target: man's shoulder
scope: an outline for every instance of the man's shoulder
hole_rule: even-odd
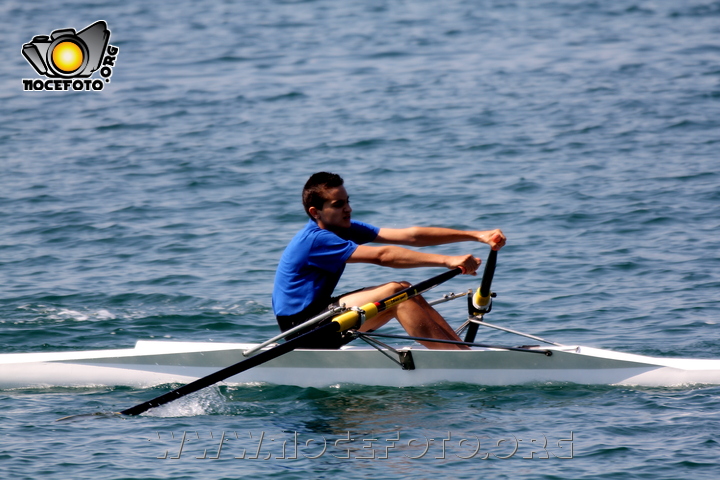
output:
[[[371,242],[375,240],[380,230],[380,228],[365,222],[351,220],[351,228],[350,226],[352,240],[360,244]]]
[[[345,242],[364,243],[373,241],[377,235],[380,229],[368,223],[356,220],[351,220],[351,227],[345,231],[339,232],[335,232],[321,228],[320,226],[311,220],[308,220],[304,227],[297,233],[291,242],[293,244],[304,244],[308,243],[317,245],[317,244]]]
[[[351,228],[358,226],[356,227],[375,229],[379,229],[379,228],[369,223],[353,219],[352,221],[351,219]]]
[[[339,240],[339,237],[334,233],[328,230],[323,229],[310,219],[304,226],[294,237],[290,243],[291,245],[306,244],[312,246],[313,244],[322,243],[330,241]]]

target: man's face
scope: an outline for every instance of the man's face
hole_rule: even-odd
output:
[[[349,203],[349,197],[343,185],[339,187],[331,188],[326,190],[324,195],[326,199],[321,210],[311,207],[311,213],[316,219],[319,226],[324,229],[331,230],[349,228],[351,224],[351,214],[352,210]]]

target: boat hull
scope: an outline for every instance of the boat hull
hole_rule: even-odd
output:
[[[315,387],[325,387],[340,384],[356,384],[400,387],[429,385],[444,382],[457,382],[482,385],[513,385],[566,382],[581,384],[671,386],[694,384],[720,384],[720,360],[701,360],[651,357],[622,353],[582,346],[540,348],[552,351],[552,355],[495,349],[475,349],[464,351],[439,351],[416,347],[402,349],[411,351],[415,369],[406,370],[371,347],[347,346],[340,350],[296,350],[228,379],[223,383],[233,385],[263,383]],[[5,354],[0,356],[0,388],[119,386],[147,387],[164,384],[187,383],[243,360],[242,352],[255,344],[139,341],[134,349],[105,350],[76,352]]]

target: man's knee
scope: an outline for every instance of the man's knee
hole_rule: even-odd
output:
[[[387,284],[390,289],[392,289],[393,292],[397,292],[405,289],[411,286],[412,285],[408,282],[404,281],[400,281],[396,282],[391,282]]]

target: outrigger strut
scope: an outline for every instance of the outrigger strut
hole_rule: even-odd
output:
[[[353,330],[351,333],[353,337],[361,339],[400,366],[404,370],[414,370],[415,366],[411,351],[407,350],[402,351],[394,348],[380,341],[375,339],[364,333]],[[397,355],[399,359],[396,359],[381,348],[379,347],[383,347]]]
[[[539,353],[548,356],[552,356],[552,350],[537,349],[525,346],[519,347],[513,347],[482,344],[471,342],[462,342],[450,340],[435,339],[427,338],[364,332],[360,332],[353,329],[350,333],[355,338],[361,339],[397,364],[404,370],[416,370],[411,350],[399,350],[373,337],[380,337],[398,339],[404,339],[418,341],[430,341],[442,343],[480,347],[532,353]],[[395,353],[397,355],[397,359],[390,355],[388,351]]]
[[[450,301],[454,300],[458,298],[472,294],[472,289],[470,289],[466,292],[458,293],[451,292],[443,295],[442,298],[432,301],[427,303],[432,306]]]
[[[468,326],[472,323],[483,326],[514,334],[535,340],[552,345],[563,347],[565,345],[550,341],[537,336],[521,332],[511,329],[488,323],[482,320],[481,316],[479,320],[473,317],[470,317],[464,324],[459,327],[456,333],[462,332]]]
[[[552,350],[538,349],[532,346],[525,346],[515,347],[495,345],[477,343],[442,339],[419,337],[400,335],[363,332],[354,332],[354,334],[367,341],[366,337],[377,337],[399,339],[406,340],[421,341],[459,345],[514,351],[533,353],[539,353],[548,356],[552,356]],[[372,339],[372,341],[380,343],[378,340]],[[391,347],[387,347],[394,351]]]

